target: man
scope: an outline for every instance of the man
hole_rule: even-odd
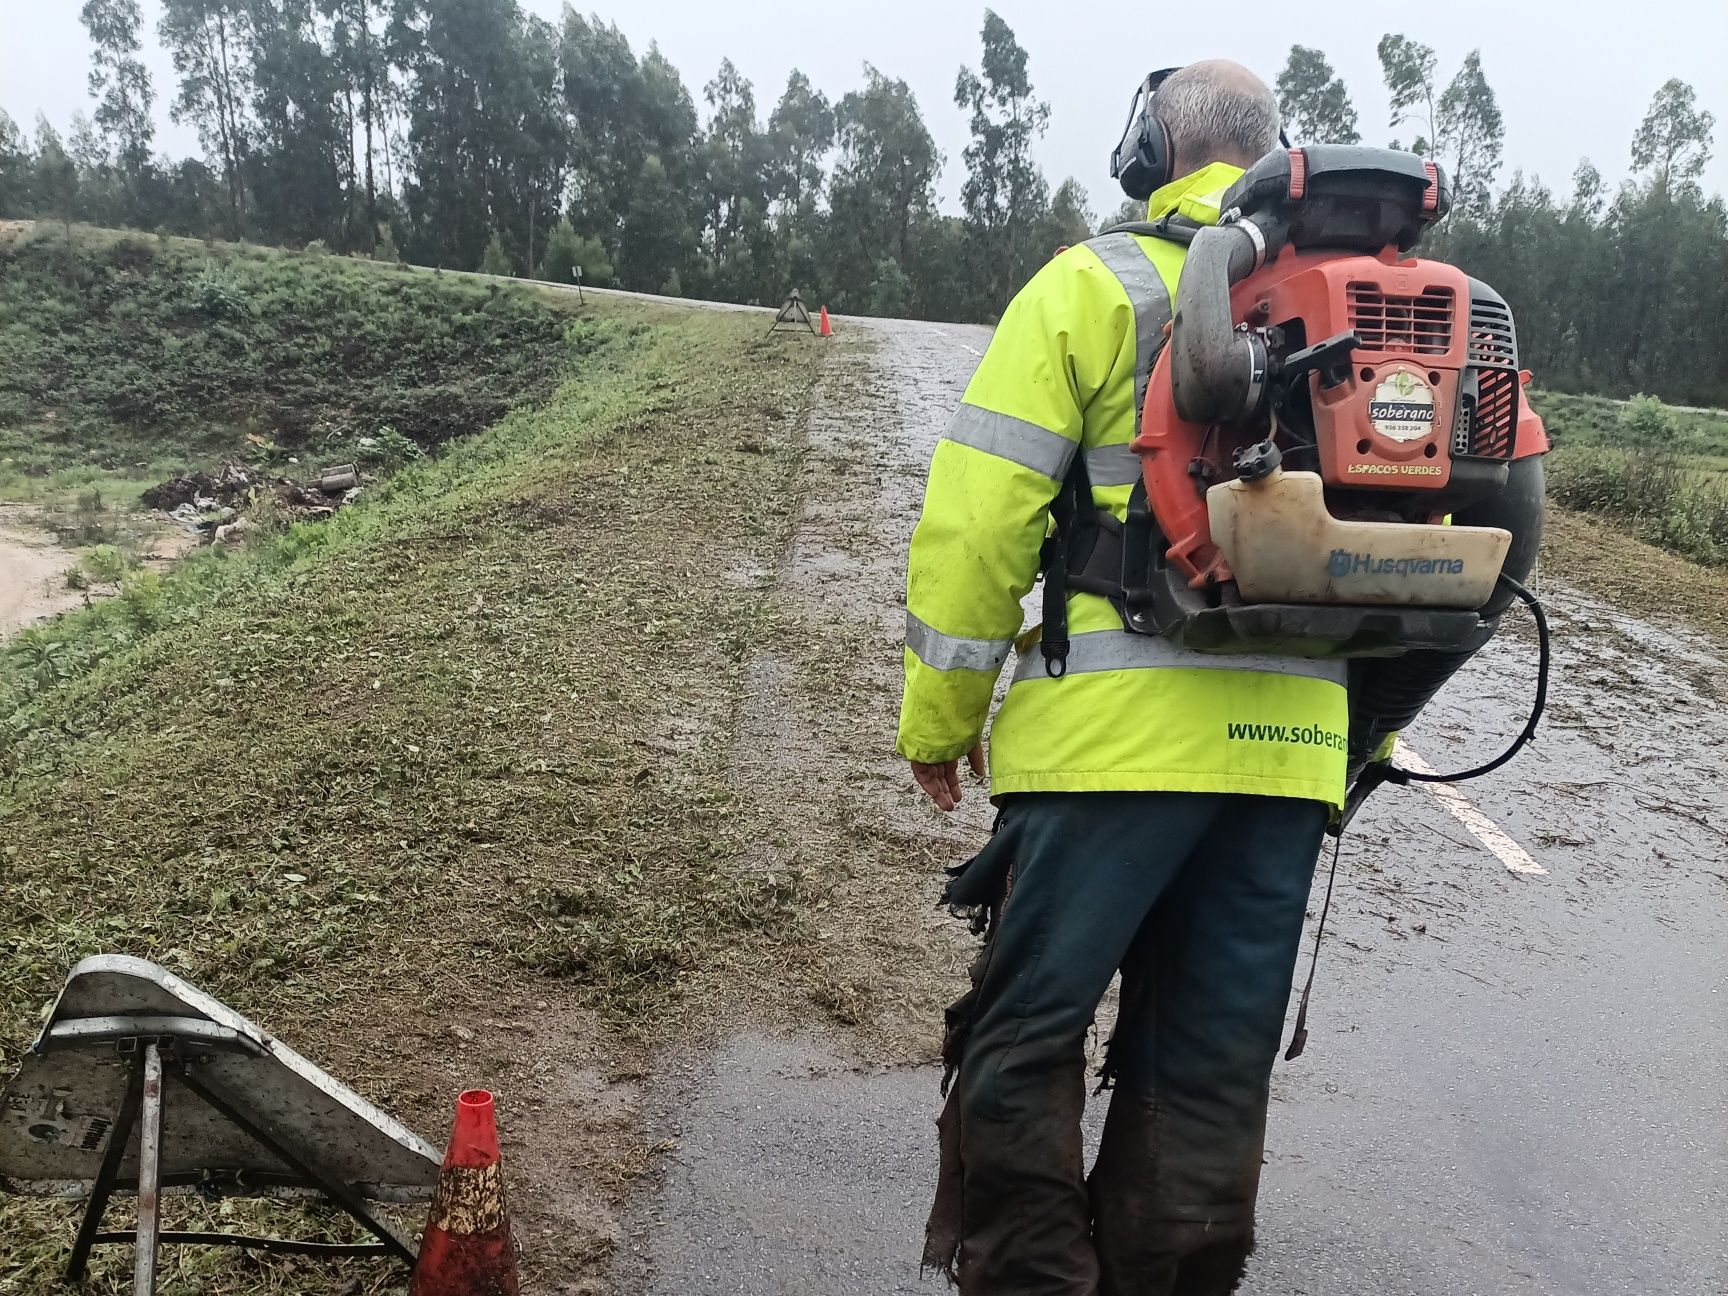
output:
[[[1328,663],[1194,654],[1160,638],[1129,634],[1105,598],[1072,594],[1066,673],[1051,674],[1028,633],[991,735],[992,792],[1002,811],[994,840],[953,879],[946,900],[989,913],[991,934],[973,969],[973,991],[950,1009],[947,1057],[955,1081],[942,1119],[943,1169],[925,1260],[948,1270],[965,1294],[1198,1295],[1234,1291],[1250,1247],[1269,1090],[1318,844],[1344,789],[1344,746],[1293,745],[1242,736],[1317,726],[1340,736],[1348,729],[1343,667]],[[1122,516],[1140,468],[1129,446],[1186,250],[1180,243],[1120,232],[1063,252],[1011,303],[933,460],[923,514],[910,547],[905,691],[898,744],[922,789],[945,811],[961,800],[960,758],[982,774],[981,739],[996,677],[1022,624],[1021,599],[1034,585],[1053,498],[1077,455],[1083,457],[1096,504]],[[1238,64],[1200,62],[1168,77],[1152,104],[1173,148],[1168,181],[1150,197],[1149,220],[1170,212],[1214,224],[1223,191],[1279,140],[1278,110],[1267,87]],[[1124,991],[1105,1071],[1115,1085],[1099,1158],[1087,1183],[1080,1135],[1086,1032],[1117,969]]]

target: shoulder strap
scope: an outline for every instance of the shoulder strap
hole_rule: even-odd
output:
[[[1082,534],[1095,529],[1090,480],[1083,452],[1075,453],[1050,508],[1054,527],[1041,552],[1044,583],[1040,648],[1049,677],[1058,678],[1065,674],[1070,647],[1067,612],[1069,575],[1078,559],[1083,563],[1089,546]]]
[[[1066,672],[1069,649],[1067,598],[1071,587],[1105,595],[1120,605],[1126,535],[1113,516],[1096,508],[1083,445],[1077,449],[1050,508],[1054,527],[1040,554],[1044,582],[1040,647],[1048,676],[1059,679]],[[1122,224],[1088,241],[1088,245],[1122,286],[1134,313],[1136,341],[1134,417],[1138,424],[1150,375],[1172,313],[1171,298],[1158,269],[1133,235],[1145,235],[1185,243],[1193,236],[1184,227],[1199,227],[1172,215],[1155,222]],[[1129,525],[1134,541],[1146,545],[1135,512],[1148,519],[1143,484],[1131,500]],[[1099,569],[1103,563],[1112,569],[1107,575]]]
[[[1154,221],[1131,221],[1118,223],[1101,232],[1101,236],[1122,233],[1151,237],[1189,246],[1203,225],[1172,212]]]
[[[1172,300],[1162,276],[1145,248],[1128,232],[1112,232],[1091,239],[1087,245],[1122,286],[1134,312],[1136,344],[1134,414],[1138,424],[1153,366],[1164,339],[1164,331],[1172,316]]]

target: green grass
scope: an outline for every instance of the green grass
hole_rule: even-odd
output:
[[[30,235],[0,250],[0,497],[54,501],[93,487],[123,506],[146,484],[225,455],[293,470],[289,458],[328,461],[356,457],[359,439],[392,430],[425,448],[489,427],[526,396],[550,389],[558,373],[565,316],[538,293],[347,258],[75,228],[70,246],[59,226],[37,226]]]
[[[616,324],[592,326],[583,371],[555,400],[398,477],[369,508],[353,508],[322,524],[300,524],[248,551],[204,550],[165,575],[133,573],[119,598],[22,635],[0,652],[0,776],[6,892],[0,903],[0,1018],[8,1022],[106,934],[216,984],[270,969],[271,1000],[314,1003],[356,975],[370,906],[443,896],[458,909],[505,900],[518,921],[501,930],[459,925],[450,934],[515,961],[591,977],[625,1013],[657,1000],[685,957],[672,935],[620,943],[652,853],[634,845],[570,887],[544,886],[529,861],[566,852],[596,826],[577,809],[623,765],[631,778],[609,826],[638,844],[661,839],[660,809],[683,767],[641,755],[668,740],[665,679],[680,672],[723,677],[743,652],[752,598],[725,597],[702,557],[717,544],[755,548],[784,525],[753,478],[785,479],[786,466],[723,442],[686,449],[665,433],[626,448],[614,441],[686,387],[682,353],[713,358],[739,331],[706,321],[638,336]],[[663,812],[666,820],[707,824],[688,839],[698,862],[718,858],[724,804],[706,797]],[[739,488],[688,500],[649,498],[655,480],[687,468]],[[709,891],[696,897],[711,922],[741,916],[735,897]],[[636,925],[676,930],[692,915],[677,901]],[[392,932],[372,952],[387,966],[405,950]],[[696,517],[713,523],[700,544],[681,545]],[[665,532],[644,534],[649,509]]]
[[[1607,517],[1648,541],[1688,559],[1708,565],[1728,565],[1728,412],[1677,409],[1643,395],[1626,402],[1553,393],[1532,393],[1532,402],[1543,415],[1555,447],[1548,468],[1549,497],[1563,506]]]
[[[1712,458],[1720,463],[1728,462],[1728,411],[1696,411],[1656,403],[1653,409],[1647,397],[1628,402],[1599,397],[1534,390],[1530,394],[1531,402],[1542,416],[1557,449],[1596,448],[1644,451],[1657,454]]]
[[[1638,451],[1560,448],[1551,457],[1547,475],[1550,499],[1561,505],[1611,518],[1646,540],[1696,562],[1714,566],[1728,565],[1728,480],[1705,461]]]
[[[558,326],[557,392],[403,470],[361,503],[320,524],[300,524],[241,549],[199,552],[165,575],[130,572],[119,597],[20,637],[0,651],[0,1061],[13,1063],[39,1009],[78,957],[97,951],[136,953],[168,965],[318,1058],[349,1060],[337,1073],[435,1137],[450,1096],[437,1071],[451,1004],[476,995],[531,1011],[537,982],[590,1007],[626,1035],[648,1035],[714,967],[804,938],[803,879],[747,867],[741,846],[756,830],[729,790],[726,769],[745,655],[761,628],[767,583],[788,532],[810,353],[764,340],[755,317],[658,315],[616,305]],[[256,1262],[189,1251],[162,1290],[329,1292],[377,1268]],[[0,1201],[0,1294],[44,1290],[71,1234],[66,1206]],[[126,1291],[123,1256],[105,1258],[92,1291]],[[515,311],[480,292],[481,309]]]

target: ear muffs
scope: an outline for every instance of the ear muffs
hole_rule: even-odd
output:
[[[1156,190],[1169,183],[1174,169],[1174,151],[1167,127],[1154,113],[1156,91],[1168,77],[1180,69],[1172,66],[1149,74],[1136,90],[1122,136],[1111,157],[1111,175],[1117,179],[1126,195],[1137,201],[1146,201]]]

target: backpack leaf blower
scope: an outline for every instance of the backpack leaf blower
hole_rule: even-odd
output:
[[[1065,587],[1105,595],[1133,632],[1162,635],[1196,651],[1349,659],[1351,796],[1344,821],[1379,781],[1417,777],[1370,760],[1490,638],[1514,598],[1535,605],[1522,583],[1534,565],[1542,533],[1544,428],[1526,401],[1511,310],[1489,286],[1448,264],[1408,257],[1423,231],[1451,208],[1450,184],[1440,166],[1410,153],[1355,146],[1312,146],[1277,150],[1252,166],[1226,194],[1219,224],[1195,228],[1170,218],[1120,229],[1190,242],[1167,339],[1147,381],[1135,450],[1143,466],[1124,520],[1093,506],[1081,455],[1054,508],[1061,560],[1045,572],[1061,606]],[[1526,741],[1540,713],[1541,696],[1523,735],[1496,767]],[[1543,658],[1539,694],[1546,691],[1546,626],[1541,620]],[[1066,633],[1045,635],[1059,656]]]

